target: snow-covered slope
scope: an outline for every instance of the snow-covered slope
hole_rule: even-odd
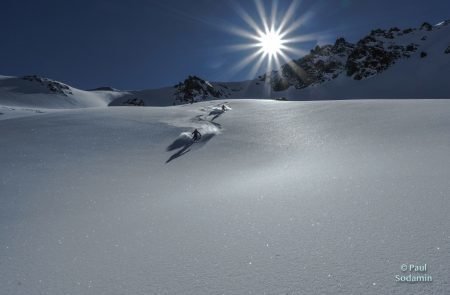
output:
[[[157,89],[152,89],[136,91],[130,91],[125,95],[111,102],[110,106],[128,106],[132,105],[143,106],[164,106],[182,104],[198,102],[207,100],[232,97],[232,93],[238,91],[230,88],[227,83],[211,83],[196,76],[190,76],[183,81],[172,87],[165,87]],[[238,86],[240,90],[243,82],[240,82]]]
[[[4,76],[0,76],[0,106],[23,108],[61,109],[74,108],[97,107],[107,106],[113,100],[119,96],[124,95],[120,92],[114,91],[86,91],[80,90],[60,82],[45,78],[33,75],[33,76],[16,77]]]
[[[338,38],[335,44],[317,47],[308,55],[283,66],[280,71],[275,71],[254,81],[240,92],[236,93],[236,97],[261,97],[274,98],[282,96],[297,100],[377,98],[450,98],[450,89],[447,82],[450,75],[450,55],[447,49],[450,45],[450,21],[433,26],[424,23],[419,29],[404,29],[392,28],[388,30],[375,30],[355,44],[348,43],[342,38]]]
[[[207,100],[248,98],[273,98],[284,97],[294,100],[350,99],[371,98],[450,98],[450,88],[447,84],[450,73],[450,21],[433,26],[424,23],[420,28],[401,30],[397,28],[386,30],[376,29],[355,44],[350,43],[339,37],[334,44],[314,48],[310,54],[282,66],[280,70],[265,74],[254,80],[237,82],[210,82],[196,76],[189,76],[183,81],[171,87],[132,91],[121,91],[108,87],[104,87],[91,91],[83,91],[54,80],[33,76],[26,76],[21,78],[0,76],[0,106],[31,108],[70,108],[112,106],[167,106]]]
[[[238,82],[208,82],[192,75],[176,86],[152,90],[134,91],[125,96],[114,101],[111,105],[127,105],[130,98],[135,98],[148,106],[155,105],[159,106],[206,100],[240,98],[273,98],[284,97],[294,100],[381,98],[450,98],[450,88],[447,83],[450,72],[450,22],[446,21],[434,26],[424,23],[421,27],[405,29],[393,28],[386,30],[376,29],[355,44],[350,43],[339,37],[334,44],[314,48],[310,54],[282,66],[280,70],[263,75],[254,80]],[[210,86],[214,87],[207,91]]]
[[[446,49],[450,44],[450,24],[436,26],[430,31],[423,29],[415,30],[403,35],[394,35],[393,39],[384,39],[382,44],[386,47],[394,47],[408,48],[409,45],[414,44],[416,48],[414,51],[406,51],[407,55],[394,59],[393,63],[379,73],[372,74],[367,70],[368,77],[361,80],[355,80],[355,75],[349,77],[344,73],[340,74],[336,79],[308,87],[297,91],[292,88],[288,90],[286,95],[296,98],[305,99],[343,99],[366,98],[450,98],[450,88],[447,84],[450,76],[450,54],[446,53]]]
[[[317,102],[283,102],[256,100],[234,100],[227,103],[231,109],[223,114],[218,107],[222,101],[162,108],[119,107],[71,110],[3,121],[0,128],[0,283],[3,294],[348,294],[448,294],[450,290],[450,204],[448,178],[450,167],[450,100],[380,100]],[[403,263],[426,264],[433,283],[397,283],[394,275],[408,275],[400,269]],[[191,145],[186,134],[198,127],[203,134],[201,142]]]

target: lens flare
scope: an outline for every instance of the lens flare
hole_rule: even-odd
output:
[[[259,18],[259,22],[240,6],[236,4],[235,8],[240,17],[243,19],[249,28],[231,27],[231,33],[247,39],[247,43],[230,46],[233,50],[249,50],[253,51],[231,69],[232,74],[237,72],[252,64],[249,76],[253,79],[265,64],[266,66],[265,72],[280,68],[282,62],[290,65],[294,64],[288,62],[290,59],[288,55],[295,55],[299,57],[307,53],[307,52],[299,48],[294,47],[293,44],[297,43],[308,42],[317,40],[317,34],[298,35],[292,36],[311,17],[312,13],[306,13],[294,16],[295,13],[299,11],[298,6],[299,1],[293,0],[285,11],[278,11],[278,2],[274,0],[268,17],[266,10],[261,0],[255,0],[256,11]]]

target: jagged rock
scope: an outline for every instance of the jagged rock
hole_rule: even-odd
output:
[[[274,91],[282,91],[292,87],[300,89],[337,78],[341,73],[345,73],[349,76],[356,80],[364,79],[377,74],[387,69],[396,62],[399,58],[409,58],[413,53],[417,51],[420,45],[415,43],[406,44],[395,42],[397,37],[416,31],[417,29],[411,28],[401,31],[398,27],[393,27],[388,30],[378,29],[372,30],[369,35],[362,38],[355,44],[349,43],[343,38],[338,38],[333,45],[315,46],[310,53],[299,59],[290,61],[282,66],[279,71],[273,71],[257,77],[259,82],[263,82],[270,83]],[[421,27],[422,30],[431,30],[434,28],[430,24],[424,23]],[[423,35],[422,40],[427,39]]]
[[[219,98],[227,94],[226,90],[222,87],[219,89],[217,89],[211,84],[207,81],[200,78],[196,76],[189,76],[188,78],[174,86],[176,89],[176,100],[182,103],[191,103],[202,100],[206,100],[208,97]]]
[[[408,45],[407,45],[405,49],[407,51],[413,52],[417,50],[418,46],[417,44],[412,43]]]
[[[432,26],[432,25],[427,22],[425,22],[421,25],[420,29],[422,30],[431,31],[433,27]]]
[[[450,52],[450,45],[449,45],[444,52],[445,54],[449,54]]]
[[[134,106],[145,106],[145,104],[143,100],[138,98],[132,98],[122,103],[123,105]]]
[[[384,32],[384,30],[380,29],[374,29],[376,30],[372,30],[370,34],[371,35],[376,35],[383,34]]]
[[[414,29],[410,28],[403,30],[403,34],[408,34],[414,31]]]
[[[274,91],[281,91],[293,86],[298,89],[304,88],[311,85],[331,80],[335,78],[345,70],[345,61],[355,45],[347,42],[344,38],[338,38],[334,45],[317,46],[307,55],[297,60],[293,60],[282,66],[280,71],[274,71],[269,74],[263,75],[262,80],[265,81],[269,80]]]
[[[354,79],[359,80],[366,78],[373,75],[378,73],[388,68],[400,55],[401,49],[395,49],[387,50],[380,44],[372,44],[369,47],[366,42],[359,43],[358,41],[358,45],[355,49],[349,56],[346,64],[347,72],[347,76],[353,76]]]
[[[398,27],[394,27],[390,29],[389,28],[389,32],[400,32],[400,29]]]
[[[46,78],[35,75],[28,75],[22,77],[23,80],[31,82],[38,83],[42,86],[46,87],[51,93],[58,94],[66,96],[71,95],[73,94],[70,87],[67,85],[63,83],[59,82]]]
[[[103,86],[101,87],[96,88],[92,89],[87,90],[89,91],[121,91],[119,90],[109,86]]]

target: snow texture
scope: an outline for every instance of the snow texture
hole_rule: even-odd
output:
[[[448,294],[450,290],[450,189],[448,178],[450,167],[450,100],[387,100],[291,102],[260,100],[228,100],[229,111],[221,113],[221,101],[169,107],[124,107],[63,110],[0,121],[0,283],[3,294],[380,294]],[[403,263],[427,264],[433,283],[403,284],[394,281]],[[189,151],[167,161],[188,143],[190,134],[195,127],[209,137],[188,147]]]
[[[37,108],[60,109],[76,108],[95,107],[102,107],[106,106],[117,97],[125,95],[123,92],[109,91],[83,91],[56,81],[36,76],[26,76],[21,78],[17,77],[0,76],[0,105],[5,106],[23,108]]]

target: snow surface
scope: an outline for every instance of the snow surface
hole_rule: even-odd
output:
[[[60,93],[53,93],[43,85],[36,81],[28,81],[18,77],[4,76],[0,76],[0,105],[11,107],[15,109],[32,108],[65,109],[72,108],[103,107],[107,106],[110,102],[123,95],[127,92],[107,91],[85,91],[69,86],[68,87],[71,94],[63,95]]]
[[[447,86],[450,74],[450,54],[444,54],[450,43],[450,26],[446,21],[433,27],[432,31],[420,30],[415,30],[407,34],[396,33],[394,39],[381,38],[385,47],[390,46],[415,44],[419,47],[416,52],[412,53],[410,58],[400,58],[386,70],[374,76],[359,81],[347,76],[346,72],[341,72],[336,79],[317,84],[301,89],[291,87],[284,91],[273,91],[269,82],[260,81],[260,79],[236,82],[205,82],[205,86],[209,84],[214,86],[216,90],[222,94],[221,99],[273,99],[284,97],[290,100],[382,99],[407,99],[418,98],[445,99],[450,98],[450,90]],[[27,81],[22,78],[4,76],[0,76],[0,105],[12,107],[16,110],[24,109],[58,109],[115,106],[123,106],[127,101],[135,99],[144,102],[145,106],[170,106],[178,103],[176,90],[174,86],[155,89],[120,91],[107,87],[102,87],[103,90],[84,91],[55,81],[68,87],[68,95],[53,93],[44,86],[35,81]],[[422,52],[428,53],[425,58],[420,57]],[[12,116],[22,116],[17,111]],[[216,99],[209,94],[208,99]],[[338,54],[332,58],[339,58]]]
[[[450,100],[380,100],[304,102],[284,102],[260,100],[231,100],[170,107],[124,107],[66,110],[0,121],[0,283],[3,294],[444,294],[450,293],[450,189],[448,178],[450,171]],[[427,264],[433,283],[398,284],[394,278],[403,263]],[[192,144],[182,135],[198,127],[205,135],[199,143]],[[219,107],[225,102],[231,109],[222,113]]]
[[[289,97],[304,99],[312,99],[316,98],[325,99],[340,99],[393,98],[450,98],[450,94],[448,84],[450,73],[450,54],[444,54],[446,48],[450,43],[450,26],[444,27],[434,27],[432,31],[417,30],[396,39],[395,44],[405,45],[411,43],[419,44],[420,46],[416,52],[412,54],[410,58],[403,58],[399,60],[387,70],[373,77],[359,81],[354,80],[346,75],[341,75],[336,79],[329,82],[300,90],[288,89],[283,95]],[[420,57],[421,52],[426,52],[428,57],[422,58]],[[421,40],[424,36],[428,38],[425,40]]]
[[[291,100],[325,100],[348,99],[377,99],[450,98],[449,87],[446,87],[450,74],[450,54],[444,54],[450,43],[450,25],[444,22],[433,27],[433,31],[416,30],[401,36],[396,34],[394,39],[387,39],[383,38],[384,46],[418,44],[418,49],[408,58],[402,58],[398,60],[386,70],[372,77],[359,81],[347,76],[343,71],[336,79],[301,89],[290,88],[284,91],[275,91],[271,90],[270,84],[263,81],[254,80],[235,82],[216,82],[211,84],[220,89],[224,87],[230,90],[223,99],[262,98],[272,98],[285,97]],[[120,105],[130,97],[137,97],[145,101],[147,106],[157,106],[172,105],[175,100],[175,90],[173,86],[164,88],[139,91],[131,91],[113,101],[111,105]],[[428,53],[424,59],[420,57],[422,51]]]

